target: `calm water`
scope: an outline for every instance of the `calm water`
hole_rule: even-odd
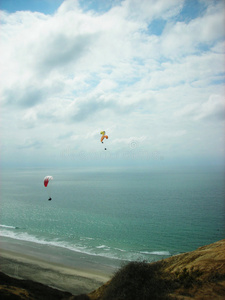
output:
[[[138,259],[152,261],[167,257],[171,255],[193,250],[200,246],[211,243],[224,238],[224,221],[225,217],[224,200],[224,174],[219,172],[178,172],[114,171],[63,170],[25,169],[27,170],[3,170],[1,176],[0,234],[4,237],[9,237],[21,241],[30,241],[35,243],[93,255],[104,258],[129,261]],[[43,179],[47,174],[54,177],[50,191],[43,186]],[[48,201],[48,197],[51,193],[53,201]]]

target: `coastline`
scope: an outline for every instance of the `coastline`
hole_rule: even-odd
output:
[[[225,240],[221,240],[212,244],[203,246],[193,251],[174,256],[154,263],[138,262],[132,262],[119,270],[112,279],[90,292],[80,294],[77,289],[71,292],[65,291],[65,287],[68,288],[68,281],[65,285],[63,290],[36,281],[26,280],[19,280],[0,272],[1,281],[0,292],[4,299],[44,299],[48,300],[63,299],[82,299],[97,300],[105,298],[110,299],[140,299],[144,298],[165,299],[194,299],[198,300],[203,299],[209,300],[213,299],[224,300],[225,284],[225,255],[224,250]],[[66,274],[76,278],[79,276],[87,287],[87,278],[91,279],[94,273],[81,272],[68,267],[63,267],[62,265],[49,263],[38,258],[33,258],[25,254],[19,254],[14,252],[3,250],[0,257],[1,263],[5,263],[13,269],[18,263],[20,268],[24,268],[28,267],[29,271],[33,268],[33,275],[39,275],[40,270],[43,270],[48,280],[53,272],[53,278],[58,279],[54,276],[59,272],[60,280],[64,281],[62,277]],[[34,264],[37,269],[34,269]]]
[[[112,276],[114,272],[114,268],[92,261],[92,258],[80,253],[64,253],[60,255],[62,249],[54,249],[54,247],[49,248],[44,245],[37,245],[31,242],[27,243],[15,240],[4,238],[4,242],[1,238],[0,249],[0,263],[1,269],[0,271],[15,278],[35,281],[54,288],[72,293],[73,295],[85,293],[89,293],[108,281]]]

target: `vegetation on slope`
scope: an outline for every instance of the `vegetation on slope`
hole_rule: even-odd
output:
[[[217,299],[224,300],[225,290],[225,239],[210,245],[202,247],[192,252],[186,253],[168,258],[164,260],[150,264],[145,262],[130,262],[119,270],[110,281],[95,291],[88,295],[91,300],[159,300],[163,299],[167,300],[172,299],[200,299],[208,300]]]

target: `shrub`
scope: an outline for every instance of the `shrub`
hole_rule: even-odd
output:
[[[117,272],[112,279],[110,284],[106,290],[103,296],[103,300],[148,300],[152,299],[156,300],[169,299],[169,297],[166,297],[167,287],[167,282],[161,278],[161,271],[160,273],[161,263],[150,264],[143,261],[144,262],[131,262],[126,265],[119,270]]]
[[[202,273],[199,269],[195,270],[191,269],[189,272],[185,267],[182,271],[182,272],[176,274],[176,278],[179,285],[187,289],[192,287],[192,286],[197,284],[199,287],[202,283],[199,279],[199,278],[202,274]]]

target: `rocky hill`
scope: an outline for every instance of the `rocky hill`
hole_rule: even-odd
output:
[[[73,300],[77,299],[104,300],[122,300],[179,299],[177,300],[199,299],[206,300],[225,299],[225,240],[221,240],[213,244],[202,247],[192,252],[177,255],[151,264],[144,262],[132,262],[124,266],[116,273],[112,279],[96,290],[87,295],[74,296],[69,293],[56,290],[38,283],[27,280],[20,280],[6,276],[5,274],[0,273],[0,299],[49,299],[68,299]]]

